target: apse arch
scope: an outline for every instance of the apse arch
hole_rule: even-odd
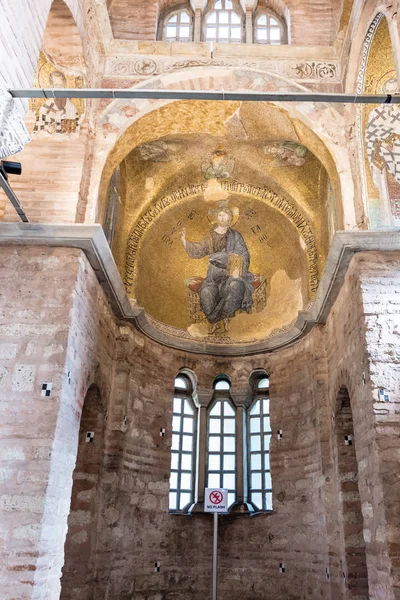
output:
[[[83,40],[83,26],[79,27],[78,23],[81,21],[81,14],[79,10],[79,3],[75,4],[67,0],[53,0],[49,12],[47,21],[42,40],[42,48],[49,60],[61,68],[80,73],[84,73],[86,70],[82,40]]]
[[[339,217],[343,229],[355,228],[358,217],[355,212],[353,179],[348,155],[338,151],[341,146],[346,145],[346,141],[342,138],[345,134],[342,118],[337,110],[330,106],[312,103],[305,103],[301,105],[282,103],[279,107],[284,110],[295,120],[300,131],[314,137],[324,150],[325,167],[335,187]],[[93,187],[92,199],[97,203],[92,208],[97,222],[104,223],[109,182],[115,169],[134,146],[150,141],[155,137],[141,135],[139,122],[153,112],[171,103],[177,108],[182,101],[148,100],[132,100],[129,105],[121,101],[113,101],[101,116],[101,123],[107,138],[107,146],[100,157],[98,166],[99,178],[96,187]],[[148,88],[215,90],[215,89],[251,91],[270,91],[272,87],[277,91],[309,91],[306,87],[302,86],[283,76],[265,71],[241,70],[225,67],[212,67],[205,69],[194,68],[149,80],[139,87]],[[162,124],[158,123],[160,135],[162,130]],[[179,123],[174,129],[179,132]],[[164,135],[171,132],[164,129]],[[240,107],[239,101],[235,106]],[[127,119],[126,114],[132,115]]]
[[[397,171],[396,157],[400,148],[396,136],[395,124],[399,117],[398,106],[374,105],[360,105],[355,108],[357,151],[358,156],[363,207],[370,229],[386,229],[400,226],[400,210],[398,204],[398,199],[400,192],[400,177]],[[370,23],[362,44],[362,54],[358,67],[356,85],[356,94],[390,94],[397,93],[399,84],[398,69],[396,62],[396,53],[393,41],[398,45],[398,31],[393,32],[393,19],[388,19],[388,13],[378,11]],[[386,154],[386,139],[392,147],[390,155]]]
[[[397,75],[400,80],[400,36],[395,17],[396,13],[395,6],[389,6],[386,4],[379,4],[377,7],[375,0],[369,0],[363,7],[361,13],[355,21],[351,37],[352,41],[348,54],[347,67],[344,83],[346,93],[359,93],[357,90],[357,80],[364,61],[368,54],[368,49],[366,46],[371,26],[378,15],[382,15],[386,20],[388,25],[394,60],[396,64]]]

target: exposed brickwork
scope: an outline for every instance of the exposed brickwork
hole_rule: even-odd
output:
[[[271,418],[273,431],[282,430],[282,440],[274,434],[271,447],[274,513],[256,518],[233,516],[222,519],[220,534],[220,598],[238,600],[244,597],[298,600],[341,597],[346,586],[353,589],[353,597],[363,597],[354,586],[364,581],[362,555],[351,549],[365,547],[370,597],[395,600],[397,580],[397,393],[397,283],[400,260],[397,255],[361,254],[355,258],[326,326],[317,328],[293,347],[271,355],[232,359],[202,357],[164,349],[127,326],[115,324],[91,268],[78,250],[33,248],[0,249],[2,286],[0,336],[0,385],[2,389],[2,550],[4,558],[4,598],[30,598],[44,586],[58,599],[68,512],[69,516],[62,598],[89,600],[93,597],[143,600],[172,594],[177,598],[202,598],[210,592],[212,520],[203,516],[183,517],[167,515],[173,379],[183,365],[197,373],[199,395],[212,398],[212,381],[219,372],[231,376],[233,397],[245,397],[250,374],[256,368],[266,369],[271,378]],[[70,512],[72,474],[77,450],[80,413],[86,395],[86,405],[80,426],[79,447]],[[339,416],[338,393],[346,385],[345,416]],[[391,400],[380,399],[372,389],[385,386]],[[344,435],[354,435],[354,445],[340,446]],[[41,385],[52,383],[50,396],[42,395]],[[86,433],[95,432],[93,442],[86,443]],[[285,563],[285,573],[279,573],[279,563]],[[160,428],[166,428],[166,437],[159,437]],[[154,572],[155,561],[161,564],[160,572]],[[90,382],[98,385],[86,394]]]
[[[158,22],[158,0],[148,0],[144,3],[140,0],[118,0],[111,4],[110,15],[110,19],[113,32],[115,38],[126,39],[154,40],[156,38]]]
[[[1,468],[2,489],[0,498],[1,524],[1,564],[2,598],[23,600],[34,597],[59,598],[60,576],[63,563],[63,547],[70,504],[72,477],[77,452],[79,423],[84,397],[91,378],[95,376],[95,352],[103,364],[107,365],[107,356],[98,336],[101,306],[97,281],[80,250],[37,248],[0,249],[0,273],[1,281],[0,306],[0,350]],[[113,325],[109,315],[106,331]],[[45,382],[50,393],[41,390]]]
[[[388,545],[384,530],[385,516],[384,490],[380,474],[381,464],[376,433],[376,421],[371,374],[375,366],[370,360],[368,348],[369,310],[364,304],[365,300],[363,281],[363,271],[367,272],[374,264],[374,253],[358,254],[353,260],[346,278],[346,282],[329,317],[326,328],[328,372],[328,411],[335,414],[339,390],[344,385],[348,390],[353,418],[354,442],[358,467],[358,484],[364,524],[363,535],[366,547],[370,598],[392,598],[392,579],[390,573],[391,564]],[[337,517],[341,510],[338,500],[340,488],[338,485],[337,493],[331,496],[329,518],[331,551],[334,563],[332,576],[339,587],[343,577],[339,557],[341,553],[340,542],[340,529]],[[326,419],[324,425],[327,442],[334,436],[334,421]],[[331,479],[335,479],[335,460],[328,448],[329,460],[334,469],[325,473]],[[381,313],[380,294],[376,294],[377,312]],[[388,254],[381,254],[382,263],[388,262]],[[391,270],[390,260],[386,270]]]
[[[393,598],[397,600],[400,596],[400,511],[400,451],[399,447],[400,431],[400,404],[399,349],[400,321],[400,289],[399,285],[400,257],[398,253],[382,255],[372,255],[365,253],[359,257],[359,270],[365,317],[366,339],[366,350],[370,366],[371,406],[373,414],[376,443],[376,457],[379,465],[382,499],[381,508],[384,512],[377,515],[374,506],[374,527],[368,528],[367,537],[371,537],[371,543],[375,542],[387,557],[386,564],[390,571]]]
[[[337,0],[315,0],[311,2],[306,0],[286,0],[285,4],[290,13],[290,17],[292,37],[292,43],[305,46],[321,45],[326,46],[333,43],[337,34],[342,7],[342,3]],[[109,9],[110,19],[114,37],[120,39],[156,40],[158,15],[162,16],[172,3],[159,0],[147,0],[145,4],[140,0],[114,0],[111,4]],[[260,4],[275,9],[273,0],[272,2],[261,2]],[[184,6],[186,2],[180,2],[178,6]]]

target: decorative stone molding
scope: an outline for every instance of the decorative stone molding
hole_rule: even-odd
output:
[[[299,313],[296,323],[288,330],[277,335],[267,341],[226,347],[210,343],[187,339],[179,339],[158,330],[151,324],[143,309],[131,305],[102,229],[100,225],[57,225],[0,223],[0,246],[10,246],[14,245],[82,248],[85,253],[117,317],[133,324],[149,337],[166,346],[202,354],[215,354],[221,356],[239,356],[270,352],[292,344],[303,337],[317,324],[324,324],[343,284],[350,262],[355,253],[369,251],[387,252],[392,251],[400,251],[400,232],[395,230],[380,232],[336,232],[318,289],[316,299],[310,311]]]
[[[191,68],[225,67],[234,67],[238,69],[248,69],[271,72],[305,83],[310,82],[340,82],[340,67],[338,61],[318,61],[284,60],[235,60],[203,58],[205,59],[189,58],[177,60],[172,58],[159,58],[149,56],[138,57],[115,57],[106,59],[105,72],[105,77],[115,77],[119,78],[138,77],[148,78],[175,71],[179,71]]]

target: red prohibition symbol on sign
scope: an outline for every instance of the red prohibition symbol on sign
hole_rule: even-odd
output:
[[[223,496],[221,492],[217,491],[214,491],[210,493],[210,500],[212,504],[216,505],[221,503],[223,499]]]

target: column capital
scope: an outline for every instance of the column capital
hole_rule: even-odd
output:
[[[196,11],[196,9],[204,10],[206,6],[207,2],[207,0],[190,0],[190,3],[192,8],[195,13]]]
[[[240,0],[241,5],[245,13],[250,10],[252,11],[256,6],[257,4],[257,0]]]
[[[244,407],[248,402],[248,391],[246,390],[241,390],[235,391],[237,392],[231,390],[231,396],[235,406],[240,407]]]

